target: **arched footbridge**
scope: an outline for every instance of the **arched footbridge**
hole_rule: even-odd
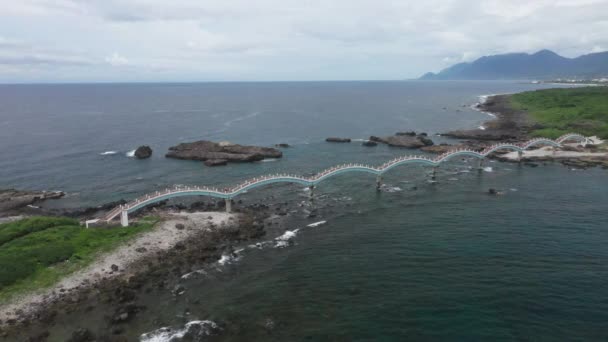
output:
[[[363,172],[377,175],[376,183],[379,188],[382,175],[395,167],[412,164],[421,164],[433,167],[433,179],[437,166],[455,157],[473,157],[480,160],[479,168],[484,159],[492,153],[501,150],[508,150],[517,151],[520,157],[525,150],[535,146],[549,146],[560,147],[567,141],[578,141],[586,144],[590,139],[580,134],[571,133],[554,140],[545,138],[536,138],[520,144],[498,144],[490,146],[479,152],[468,149],[459,149],[447,152],[434,158],[430,158],[422,156],[403,156],[390,160],[379,166],[375,166],[360,164],[345,164],[335,166],[309,177],[287,174],[272,174],[253,178],[231,187],[218,188],[205,186],[177,186],[145,195],[113,209],[99,219],[87,221],[87,223],[100,221],[109,222],[120,216],[122,226],[128,226],[128,214],[155,203],[173,198],[185,196],[206,196],[225,199],[227,212],[231,210],[231,200],[235,197],[254,188],[276,183],[294,183],[310,187],[312,197],[312,191],[317,184],[334,176],[349,172]]]

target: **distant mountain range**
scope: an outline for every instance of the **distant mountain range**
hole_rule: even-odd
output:
[[[482,57],[470,63],[460,63],[447,68],[436,74],[431,72],[425,74],[419,79],[428,80],[486,80],[509,79],[546,80],[561,78],[591,79],[602,77],[608,77],[608,52],[594,53],[580,56],[576,58],[569,58],[563,57],[549,50],[542,50],[533,54],[521,53],[511,53]]]

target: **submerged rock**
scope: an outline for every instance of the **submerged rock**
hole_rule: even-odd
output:
[[[330,142],[345,143],[350,143],[352,139],[348,138],[331,137],[327,137],[329,138],[326,138],[326,142]]]
[[[94,341],[95,337],[88,329],[82,328],[73,332],[71,336],[67,341],[70,342],[85,342]]]
[[[149,146],[145,145],[142,145],[135,150],[134,155],[137,159],[144,159],[149,158],[152,154],[153,151],[152,150]]]
[[[370,147],[377,146],[377,142],[369,140],[367,141],[365,141],[361,144],[364,146]]]

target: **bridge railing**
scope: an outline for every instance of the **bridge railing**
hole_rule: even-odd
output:
[[[179,185],[149,194],[141,196],[124,205],[121,205],[109,211],[102,219],[110,220],[119,215],[122,210],[128,210],[165,196],[177,193],[198,191],[223,195],[231,195],[251,186],[257,184],[272,180],[284,178],[309,182],[315,182],[326,176],[341,170],[360,168],[364,168],[374,170],[381,173],[385,171],[390,167],[401,162],[411,160],[424,160],[436,165],[444,161],[448,157],[462,152],[472,153],[484,158],[492,151],[498,150],[502,147],[518,147],[522,149],[528,148],[538,141],[545,141],[554,143],[558,145],[571,138],[588,138],[576,133],[569,133],[561,136],[557,139],[553,140],[544,138],[535,138],[519,144],[494,144],[485,148],[479,152],[471,149],[457,149],[443,153],[434,158],[423,156],[406,155],[394,158],[378,166],[373,166],[360,163],[354,163],[342,164],[331,167],[308,177],[291,174],[282,173],[258,176],[245,181],[232,187],[227,187],[220,189],[216,187]]]

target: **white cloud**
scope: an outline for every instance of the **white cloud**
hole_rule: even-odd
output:
[[[109,56],[105,58],[106,63],[107,63],[113,66],[124,66],[129,64],[129,63],[128,59],[122,56],[115,52]]]

